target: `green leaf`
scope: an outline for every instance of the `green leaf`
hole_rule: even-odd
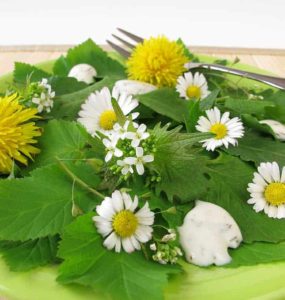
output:
[[[200,109],[200,104],[199,100],[190,100],[188,103],[188,112],[187,116],[184,121],[186,126],[187,132],[196,132],[196,126],[199,118],[202,114],[202,112]]]
[[[216,89],[210,93],[207,97],[201,100],[200,101],[200,110],[204,111],[210,109],[214,106],[215,102],[216,99],[220,92],[220,89]]]
[[[189,48],[187,47],[181,38],[179,38],[176,42],[183,47],[184,51],[184,55],[188,57],[190,59],[188,60],[193,60],[194,58],[194,54],[190,52]]]
[[[16,240],[25,241],[29,239],[35,239],[52,235],[62,232],[64,226],[70,223],[73,219],[71,212],[72,208],[72,189],[73,181],[65,174],[60,166],[56,165],[50,165],[50,166],[38,169],[32,172],[31,177],[27,177],[20,179],[0,180],[0,238],[4,240]],[[82,180],[88,179],[88,183],[93,188],[97,186],[99,182],[98,176],[94,174],[92,167],[85,163],[81,162],[65,164]],[[77,184],[74,185],[74,202],[84,211],[88,211],[94,207],[98,201],[97,197],[83,189]]]
[[[247,161],[253,161],[258,165],[262,162],[271,162],[275,161],[281,166],[285,166],[285,143],[278,141],[271,139],[273,138],[263,136],[253,131],[248,131],[242,139],[240,139],[237,147],[231,147],[225,150],[230,154],[241,157],[242,160]]]
[[[39,266],[43,266],[56,261],[56,257],[58,242],[58,238],[54,236],[50,237],[42,238],[35,240],[30,240],[22,243],[20,242],[12,242],[6,241],[0,245],[0,252],[2,252],[3,257],[5,261],[9,267],[12,271],[26,271]]]
[[[153,163],[155,170],[161,175],[161,182],[157,184],[157,190],[165,192],[170,200],[175,196],[179,197],[180,200],[184,202],[194,200],[206,191],[207,184],[207,180],[204,174],[207,158],[199,153],[200,149],[193,147],[194,144],[204,139],[209,137],[209,134],[201,133],[194,133],[190,134],[186,133],[179,133],[179,128],[167,132],[167,127],[161,128],[158,125],[153,132],[154,136],[157,138],[155,158]]]
[[[113,76],[120,78],[126,78],[124,66],[115,60],[111,59],[105,51],[104,51],[90,39],[89,39],[81,44],[69,50],[66,57],[62,57],[55,62],[53,70],[54,74],[62,76],[67,76],[70,70],[73,66],[78,64],[85,63],[91,65],[96,69],[98,77]]]
[[[266,113],[264,119],[271,119],[276,120],[282,123],[285,123],[285,92],[280,90],[270,95],[268,95],[265,99],[274,103],[276,105],[273,107],[269,107],[266,109]]]
[[[258,116],[263,116],[267,107],[274,107],[274,105],[272,102],[263,100],[255,100],[230,98],[225,101],[225,108],[233,112],[238,115],[244,114],[248,114]]]
[[[163,288],[167,283],[169,274],[174,274],[180,272],[180,268],[173,266],[165,266],[146,260],[141,252],[136,251],[135,253],[129,254],[122,252],[118,254],[103,247],[103,239],[96,231],[92,218],[92,214],[88,214],[80,217],[66,228],[59,250],[59,255],[64,261],[60,267],[58,280],[62,283],[78,283],[83,285],[90,286],[102,292],[111,299],[126,300],[163,299]]]
[[[84,89],[77,91],[73,93],[60,96],[55,98],[54,106],[50,114],[52,116],[55,118],[64,118],[70,120],[75,120],[78,116],[81,106],[86,100],[90,94],[105,87],[112,88],[116,80],[115,78],[109,78],[107,77],[102,80]]]
[[[85,149],[88,139],[90,139],[89,135],[83,127],[79,123],[71,122],[60,120],[52,120],[43,126],[43,134],[39,140],[38,147],[42,150],[40,154],[36,157],[35,162],[31,166],[32,169],[49,164],[56,162],[57,158],[62,159],[81,159],[85,158]]]
[[[269,134],[273,136],[275,136],[275,134],[271,128],[271,127],[265,124],[263,124],[259,123],[259,120],[253,116],[251,115],[246,114],[242,115],[242,120],[243,124],[252,129],[261,133]]]
[[[51,86],[53,91],[55,91],[56,96],[60,96],[65,94],[69,94],[83,89],[87,87],[88,86],[86,83],[77,81],[75,78],[69,77],[64,77],[54,76],[49,79],[49,82]]]
[[[162,88],[146,94],[138,95],[136,97],[139,101],[141,103],[150,108],[156,112],[160,114],[168,117],[174,120],[179,122],[183,122],[187,116],[188,109],[187,108],[187,101],[179,98],[179,96],[175,89],[169,88]]]
[[[235,250],[230,250],[230,254],[233,260],[230,264],[225,266],[230,268],[242,266],[247,266],[256,265],[262,263],[276,262],[285,260],[285,242],[277,244],[273,243],[266,243],[258,242],[260,243],[246,244],[242,244],[242,246]]]
[[[118,121],[118,122],[122,127],[125,124],[126,120],[127,119],[118,103],[116,99],[112,98],[111,100],[112,106],[117,117]]]
[[[16,61],[13,74],[14,78],[14,82],[20,84],[26,84],[28,79],[30,82],[34,82],[41,81],[42,78],[48,78],[52,75],[34,66],[25,63],[17,62]]]
[[[207,172],[210,176],[210,180],[208,192],[205,196],[205,201],[209,201],[222,207],[233,217],[239,226],[243,236],[244,242],[249,243],[256,241],[274,242],[275,243],[285,239],[285,220],[281,220],[270,218],[262,212],[256,213],[252,206],[246,202],[251,197],[247,191],[247,186],[249,182],[252,182],[254,170],[253,168],[238,158],[226,154],[222,154],[208,165],[209,168]]]

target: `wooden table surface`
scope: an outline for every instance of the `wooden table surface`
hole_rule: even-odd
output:
[[[199,47],[189,47],[193,52],[199,54],[205,54],[211,56],[234,60],[237,56],[242,63],[248,64],[256,67],[270,71],[282,77],[285,77],[285,50],[269,49],[257,49],[235,48],[207,47]],[[0,46],[0,76],[13,70],[13,63],[16,61],[24,62],[34,64],[43,61],[55,59],[66,52],[68,48],[72,47],[72,45],[53,45],[49,46]]]

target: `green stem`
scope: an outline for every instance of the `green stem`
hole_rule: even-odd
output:
[[[100,198],[103,199],[105,198],[105,196],[96,190],[92,188],[78,177],[58,158],[56,158],[59,164],[69,177],[76,182],[82,187]]]
[[[141,248],[146,259],[149,260],[149,257],[146,250],[145,245],[141,243]]]

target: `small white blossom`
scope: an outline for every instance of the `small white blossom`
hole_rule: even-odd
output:
[[[129,173],[133,173],[134,171],[132,167],[133,166],[129,164],[124,160],[118,160],[117,163],[117,165],[122,167],[122,170],[121,171],[123,175],[127,175]]]
[[[97,76],[97,72],[95,68],[92,66],[88,64],[78,64],[74,66],[73,66],[71,70],[69,72],[68,77],[72,77],[78,79],[76,80],[84,82],[87,84],[91,84],[96,81],[95,80],[94,78]]]
[[[32,103],[36,104],[39,113],[45,111],[49,113],[50,112],[52,107],[53,107],[53,98],[55,97],[55,93],[56,92],[52,91],[51,85],[48,84],[48,80],[45,78],[43,78],[41,82],[38,83],[38,87],[43,90],[42,91],[39,96],[38,94],[37,94],[32,97]]]
[[[118,137],[120,139],[124,140],[126,136],[126,134],[128,131],[129,126],[130,122],[130,121],[127,120],[123,126],[122,126],[118,123],[115,124],[113,128],[114,132],[114,135]]]
[[[155,251],[157,250],[156,244],[154,243],[153,242],[150,246],[150,250]]]
[[[147,139],[150,135],[147,131],[146,133],[147,128],[145,124],[141,124],[137,129],[137,131],[135,132],[127,132],[125,136],[127,138],[131,140],[132,140],[131,144],[134,148],[139,146],[139,145],[142,139],[143,140]]]
[[[105,159],[106,162],[110,161],[113,156],[120,157],[123,155],[123,152],[119,149],[116,147],[117,143],[117,139],[114,138],[111,140],[105,138],[103,141],[102,141],[106,148],[107,152]]]
[[[167,234],[162,237],[162,242],[167,243],[167,242],[176,240],[176,233],[172,233],[174,232]]]
[[[136,157],[127,157],[124,161],[130,165],[135,165],[137,172],[139,175],[143,175],[144,173],[144,164],[147,163],[151,162],[154,160],[154,156],[152,155],[145,155],[144,157],[144,151],[142,147],[137,147],[136,150]]]

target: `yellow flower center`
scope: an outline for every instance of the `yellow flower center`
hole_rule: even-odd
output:
[[[191,86],[189,86],[186,91],[186,94],[188,98],[193,98],[200,99],[201,97],[201,91],[200,87],[193,85]]]
[[[127,69],[129,78],[150,83],[157,86],[167,86],[174,87],[176,84],[177,78],[185,71],[184,64],[189,61],[184,52],[183,46],[174,41],[169,41],[164,35],[156,38],[151,38],[137,45],[127,62]]]
[[[285,185],[284,183],[274,182],[275,183],[270,183],[266,188],[264,193],[266,201],[271,204],[274,205],[279,206],[277,205],[285,204]]]
[[[114,111],[112,110],[105,110],[100,116],[99,123],[101,128],[105,130],[109,130],[113,129],[114,124],[117,122],[117,117]]]
[[[215,138],[216,140],[221,139],[225,137],[227,133],[227,127],[223,124],[219,123],[215,123],[217,124],[212,125],[210,129],[210,132],[214,133],[216,135]]]
[[[120,237],[124,238],[132,236],[135,232],[137,228],[138,224],[138,222],[137,218],[134,213],[128,210],[123,210],[114,216],[112,225],[114,230]]]

